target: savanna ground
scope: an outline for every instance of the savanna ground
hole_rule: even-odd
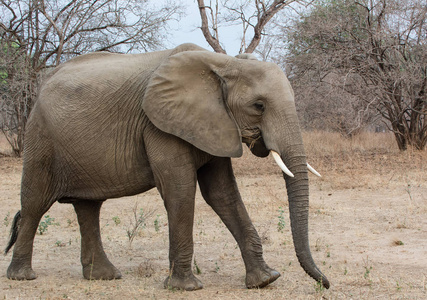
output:
[[[101,212],[102,235],[106,252],[111,260],[122,272],[123,279],[114,281],[87,281],[82,278],[79,259],[80,249],[80,236],[75,214],[71,205],[55,204],[44,218],[34,244],[33,267],[39,277],[33,281],[12,281],[4,277],[12,254],[0,258],[0,299],[246,299],[427,299],[427,152],[408,151],[403,154],[397,150],[390,134],[363,134],[352,139],[343,139],[339,135],[327,133],[305,133],[305,140],[309,162],[324,176],[320,178],[311,175],[310,230],[310,244],[315,261],[331,282],[331,288],[325,291],[306,275],[298,263],[294,252],[290,230],[284,180],[271,158],[259,159],[246,152],[242,158],[233,161],[238,184],[250,215],[262,239],[266,262],[283,275],[266,289],[247,290],[244,285],[244,267],[239,250],[230,233],[198,193],[194,226],[195,256],[194,271],[204,284],[204,290],[193,292],[165,290],[162,283],[168,274],[168,231],[166,213],[157,191],[153,190],[141,195],[106,201]],[[22,161],[16,158],[0,157],[0,246],[5,247],[9,238],[10,223],[19,206],[20,181]],[[141,213],[141,208],[146,218],[131,245],[127,233]],[[0,152],[5,152],[6,146],[3,140],[0,144]]]

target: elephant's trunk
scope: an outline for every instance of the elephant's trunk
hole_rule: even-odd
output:
[[[309,193],[308,170],[301,132],[296,112],[294,103],[290,101],[286,103],[286,107],[281,111],[277,111],[268,125],[270,130],[266,130],[264,136],[268,149],[278,152],[285,166],[282,170],[288,168],[290,172],[283,173],[286,183],[289,205],[290,217],[292,233],[296,254],[301,265],[308,275],[317,281],[322,283],[325,288],[329,288],[330,285],[328,280],[318,268],[314,262],[310,251],[308,233],[309,199]],[[277,160],[279,155],[275,155]],[[266,134],[271,132],[273,134]]]
[[[295,250],[300,264],[307,274],[320,283],[327,289],[330,285],[328,279],[323,275],[314,262],[310,251],[308,235],[309,191],[307,168],[305,156],[296,156],[282,155],[282,158],[295,176],[293,178],[285,174],[284,175],[288,195],[290,216],[292,233]]]

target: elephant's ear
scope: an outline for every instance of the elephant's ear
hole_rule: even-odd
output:
[[[226,55],[202,51],[189,51],[179,53],[171,56],[159,66],[150,79],[143,101],[143,109],[152,123],[161,130],[179,137],[204,151],[216,156],[227,157],[238,157],[242,155],[242,147],[240,131],[225,102],[226,92],[224,75],[220,75],[229,66],[228,61],[235,59]]]

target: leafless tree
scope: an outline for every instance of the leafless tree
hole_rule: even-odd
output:
[[[328,86],[341,91],[341,97],[346,97],[354,104],[347,106],[349,110],[356,108],[354,112],[368,113],[374,109],[383,119],[395,135],[400,150],[406,150],[409,145],[424,150],[427,142],[427,98],[426,94],[427,84],[427,7],[424,1],[394,0],[362,0],[354,1],[338,0],[332,2],[326,1],[315,6],[312,11],[301,18],[293,30],[286,30],[286,38],[289,54],[287,61],[289,74],[302,89],[309,90],[308,86],[314,82],[316,86],[316,93],[326,99],[325,91],[332,91]],[[328,114],[340,117],[334,109]],[[312,105],[316,105],[316,100],[313,96]]]
[[[153,6],[150,1],[125,0],[0,0],[0,73],[1,79],[0,128],[7,137],[17,155],[21,154],[23,147],[23,141],[26,121],[36,95],[37,79],[45,68],[55,66],[71,57],[91,51],[118,51],[129,52],[135,50],[145,51],[159,48],[167,35],[166,27],[167,21],[175,17],[179,11],[180,7],[171,3],[166,3],[163,7]]]
[[[24,130],[26,121],[36,89],[31,70],[26,67],[30,64],[27,55],[23,55],[16,44],[12,43],[7,43],[2,39],[0,42],[0,116],[0,129],[11,146],[15,154],[19,156],[23,145]]]
[[[274,16],[280,11],[293,3],[307,3],[310,1],[284,0],[265,1],[263,0],[246,0],[236,1],[224,0],[220,2],[217,0],[214,1],[210,0],[207,6],[204,0],[197,0],[202,22],[201,29],[206,40],[216,53],[226,53],[224,46],[220,43],[219,30],[220,25],[226,26],[240,24],[242,28],[241,44],[239,53],[253,53],[260,43],[265,33],[267,25]]]
[[[371,109],[372,103],[367,103],[360,101],[358,97],[342,89],[341,86],[347,78],[331,73],[321,80],[316,76],[292,77],[292,85],[295,93],[296,101],[296,106],[299,113],[301,123],[304,129],[309,130],[322,130],[338,132],[344,137],[350,137],[359,133],[369,125],[379,121],[378,115]]]

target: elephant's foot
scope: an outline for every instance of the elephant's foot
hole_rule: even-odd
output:
[[[280,273],[268,267],[261,269],[256,269],[246,273],[246,287],[250,289],[255,288],[262,288],[268,285],[273,282],[278,278],[280,277]]]
[[[121,272],[113,265],[108,261],[108,262],[101,264],[103,263],[96,263],[83,266],[83,275],[85,279],[90,280],[106,280],[121,279],[122,277]]]
[[[12,264],[8,267],[7,274],[7,278],[14,280],[33,280],[37,278],[37,274],[33,271],[31,267],[16,267]]]
[[[164,282],[164,287],[167,289],[176,289],[190,291],[198,290],[203,288],[203,283],[192,274],[190,276],[186,277],[180,277],[176,275],[172,275],[168,276]]]

